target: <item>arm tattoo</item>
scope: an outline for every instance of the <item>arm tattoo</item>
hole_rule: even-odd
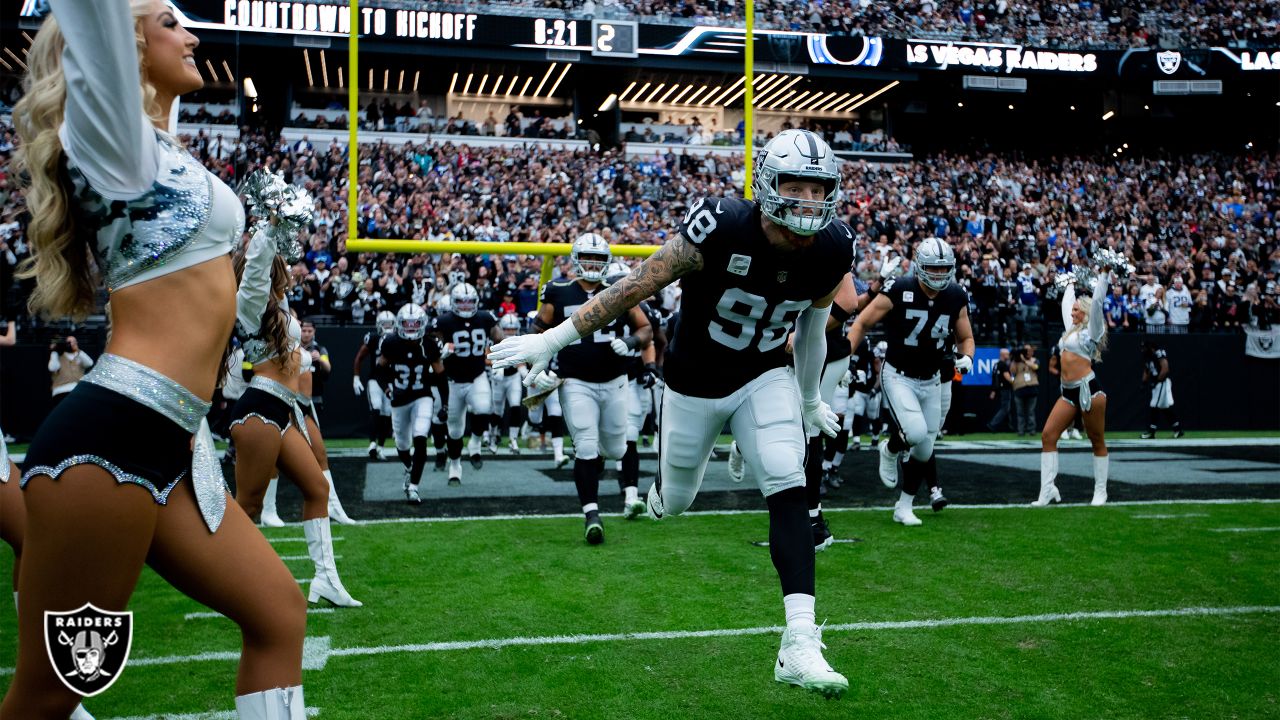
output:
[[[677,235],[673,240],[660,248],[623,280],[611,286],[593,298],[574,313],[573,318],[574,326],[582,336],[586,336],[603,327],[678,278],[692,271],[701,269],[703,264],[702,256],[698,249],[681,235]]]

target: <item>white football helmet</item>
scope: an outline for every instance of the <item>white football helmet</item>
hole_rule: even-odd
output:
[[[833,221],[840,194],[840,164],[829,145],[818,135],[807,130],[791,129],[780,133],[764,147],[756,164],[752,186],[754,195],[765,217],[799,235],[810,236],[819,232]],[[819,201],[790,198],[780,194],[779,187],[786,182],[798,180],[820,183],[825,190],[824,199]]]
[[[888,345],[887,341],[879,341],[873,349],[873,356],[879,359],[883,359],[887,353]]]
[[[916,249],[914,262],[918,279],[925,286],[936,291],[944,290],[955,278],[956,257],[948,242],[939,238],[929,238],[920,242]]]
[[[452,312],[461,318],[469,318],[475,315],[479,306],[479,299],[477,291],[471,284],[461,283],[454,286],[450,293]]]
[[[594,283],[600,282],[604,277],[606,266],[610,263],[612,256],[608,243],[600,235],[593,233],[587,233],[578,237],[572,244],[571,257],[575,274],[581,279]]]
[[[423,308],[417,304],[409,303],[400,308],[395,319],[397,333],[402,338],[410,340],[417,340],[425,336],[428,322],[427,314]]]
[[[378,313],[376,319],[376,326],[380,335],[388,335],[395,331],[396,327],[396,315],[386,309]]]
[[[504,333],[504,337],[512,337],[520,335],[521,327],[519,317],[513,313],[509,313],[502,316],[499,321],[499,328]]]

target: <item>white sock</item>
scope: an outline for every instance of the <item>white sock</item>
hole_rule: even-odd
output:
[[[560,457],[564,455],[563,447],[564,443],[563,437],[552,437],[552,444],[555,457]]]
[[[908,493],[904,491],[900,493],[900,497],[897,504],[897,507],[909,509],[912,507],[914,500],[914,495]]]
[[[806,629],[816,628],[815,599],[813,595],[797,593],[787,595],[783,597],[787,628]]]
[[[472,435],[468,444],[468,455],[477,455],[480,451],[481,441],[480,436]]]
[[[824,460],[822,463],[822,471],[826,472],[831,470],[833,463],[830,461]]]
[[[624,494],[625,502],[629,504],[634,503],[638,501],[638,488],[634,486],[624,488]]]
[[[598,503],[588,503],[583,506],[583,510],[584,514],[586,514],[594,511],[598,511]]]
[[[842,464],[843,458],[845,453],[840,451],[836,451],[832,464],[832,469],[838,469]]]
[[[1109,478],[1109,455],[1105,456],[1095,456],[1093,458],[1093,468],[1095,484],[1101,484],[1105,486]]]
[[[321,472],[332,487],[333,480],[332,474],[330,469],[326,469]]]
[[[817,508],[811,509],[808,511],[811,519],[815,519],[820,516],[821,510],[821,505],[819,504]]]
[[[517,440],[520,429],[517,427],[510,427],[508,430],[509,440]]]

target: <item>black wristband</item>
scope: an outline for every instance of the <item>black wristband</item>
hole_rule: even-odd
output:
[[[640,345],[640,339],[635,335],[630,335],[623,339],[623,341],[629,349],[634,350]]]
[[[831,305],[830,316],[842,325],[851,315],[851,313],[843,308],[839,303],[833,302]]]

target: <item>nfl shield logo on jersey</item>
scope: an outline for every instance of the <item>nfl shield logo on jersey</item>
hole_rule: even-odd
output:
[[[47,653],[58,677],[73,692],[88,697],[104,692],[117,680],[128,659],[132,637],[132,612],[117,612],[105,611],[88,603],[76,610],[64,612],[46,611],[44,615],[44,631]]]
[[[1171,75],[1175,73],[1179,67],[1182,59],[1179,51],[1163,51],[1157,54],[1157,59],[1158,65],[1161,71],[1166,74]]]

